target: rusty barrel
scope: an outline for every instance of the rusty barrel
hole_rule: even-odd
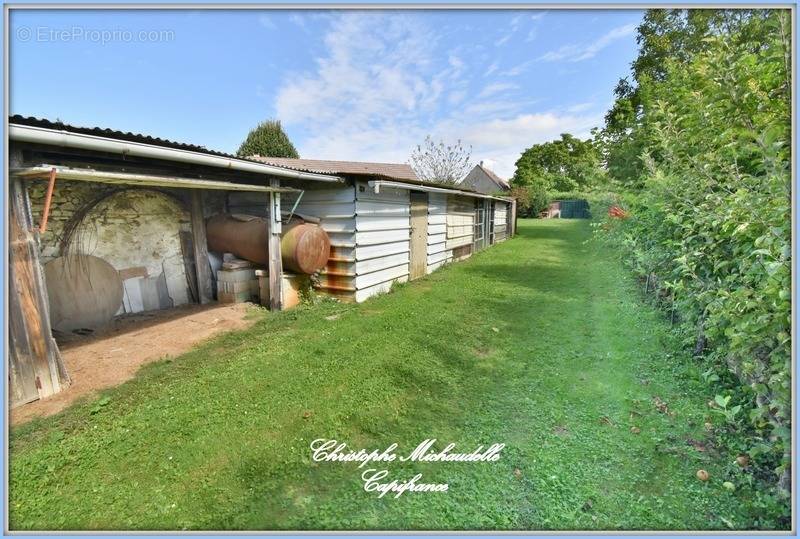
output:
[[[325,267],[330,254],[330,240],[326,232],[318,225],[305,222],[296,221],[284,227],[281,239],[281,255],[284,268],[298,273],[311,274]]]
[[[267,265],[269,258],[268,253],[267,220],[261,217],[235,214],[218,214],[207,220],[207,238],[209,250],[232,253],[236,256],[261,265]],[[311,274],[321,269],[326,265],[330,252],[330,241],[326,232],[319,226],[295,217],[290,224],[283,227],[281,242],[281,256],[284,269],[298,273]]]

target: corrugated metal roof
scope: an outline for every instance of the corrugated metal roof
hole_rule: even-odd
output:
[[[263,163],[306,172],[339,175],[359,175],[377,177],[402,183],[451,190],[455,194],[463,193],[470,194],[481,194],[473,189],[460,186],[420,180],[411,166],[407,164],[346,161],[284,158],[252,156],[249,158]]]
[[[344,174],[378,176],[400,180],[420,181],[411,166],[407,164],[345,161],[285,158],[251,156],[250,159],[272,165],[284,167],[302,171],[329,174]]]
[[[183,150],[235,159],[242,159],[234,155],[208,149],[202,146],[178,142],[137,133],[128,132],[98,127],[86,127],[76,126],[57,121],[53,121],[32,117],[26,117],[19,115],[9,116],[9,124],[13,124],[26,126],[65,131],[73,133],[102,137],[163,147]]]
[[[35,127],[108,138],[200,153],[232,159],[237,159],[275,166],[292,170],[321,174],[346,174],[372,176],[387,178],[410,184],[423,185],[470,193],[477,192],[472,189],[419,180],[409,164],[303,159],[264,157],[256,156],[242,158],[235,155],[208,149],[202,146],[178,142],[137,133],[127,132],[98,127],[84,127],[32,117],[14,115],[9,117],[9,124]]]

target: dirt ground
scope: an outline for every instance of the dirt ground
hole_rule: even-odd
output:
[[[44,417],[57,413],[79,398],[122,383],[132,378],[141,366],[167,356],[174,357],[188,350],[200,342],[225,331],[245,328],[253,324],[256,317],[245,318],[252,305],[245,303],[237,304],[187,305],[172,309],[127,315],[116,318],[109,327],[97,334],[88,337],[70,336],[59,340],[59,347],[72,383],[67,389],[51,397],[19,406],[11,411],[11,424],[16,425],[37,417]]]

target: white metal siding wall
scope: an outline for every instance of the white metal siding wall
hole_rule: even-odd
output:
[[[328,264],[320,274],[319,289],[347,300],[363,301],[376,294],[388,291],[394,281],[407,281],[409,273],[410,226],[409,194],[407,190],[384,188],[377,194],[364,182],[356,182],[355,186],[308,190],[304,194],[296,210],[298,213],[312,215],[320,218],[322,227],[330,236],[332,248]],[[284,195],[282,207],[291,208],[297,195]]]
[[[378,194],[364,182],[356,182],[356,256],[355,301],[360,302],[376,294],[388,291],[394,281],[403,282],[408,281],[410,254],[410,198],[408,190],[400,189],[382,188]]]
[[[353,186],[339,186],[321,189],[305,190],[295,212],[321,218],[320,226],[328,233],[331,243],[331,254],[327,265],[320,273],[319,287],[324,291],[348,299],[354,299],[356,291],[355,281],[356,273],[356,210],[355,191]],[[287,211],[291,210],[299,194],[289,193],[282,195],[282,207]]]
[[[428,218],[427,273],[432,272],[452,259],[452,251],[446,249],[447,215],[447,195],[443,193],[429,193]]]

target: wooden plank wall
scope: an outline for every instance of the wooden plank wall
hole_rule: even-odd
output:
[[[446,247],[448,250],[465,245],[472,244],[474,235],[474,219],[475,215],[474,206],[474,198],[454,195],[447,195],[447,236]]]

